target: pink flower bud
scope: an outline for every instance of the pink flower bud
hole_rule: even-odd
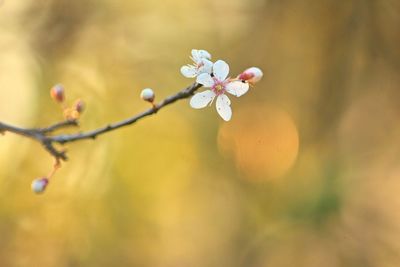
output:
[[[56,84],[58,85],[53,86],[50,91],[50,94],[54,101],[61,103],[64,101],[65,97],[64,88],[61,84]]]
[[[32,181],[31,188],[34,193],[39,194],[43,193],[45,190],[49,182],[48,178],[44,177],[40,178],[38,178]]]
[[[155,98],[155,94],[151,88],[146,88],[142,90],[140,96],[143,100],[147,101],[152,103],[153,102]]]
[[[85,103],[80,99],[79,99],[75,102],[74,106],[74,110],[75,110],[80,114],[84,111],[85,107]]]
[[[237,77],[239,78],[238,79],[245,81],[251,84],[254,84],[261,80],[263,73],[260,68],[254,67],[252,67],[247,69]]]

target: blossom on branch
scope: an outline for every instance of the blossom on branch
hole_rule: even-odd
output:
[[[67,105],[66,100],[64,87],[60,84],[53,86],[50,90],[50,94],[53,100],[61,106],[64,117],[64,121],[54,123],[49,126],[41,128],[23,128],[8,124],[0,121],[0,135],[8,132],[32,139],[40,143],[45,150],[54,157],[56,161],[49,175],[34,180],[31,185],[32,191],[39,194],[44,192],[49,183],[50,179],[60,167],[60,162],[68,159],[65,149],[57,147],[63,145],[81,140],[94,139],[98,136],[133,124],[140,120],[158,112],[161,109],[177,101],[191,97],[190,106],[196,109],[200,109],[212,104],[216,97],[216,110],[223,120],[229,121],[232,116],[231,102],[226,93],[239,97],[247,93],[249,87],[257,82],[262,78],[263,74],[259,68],[253,67],[246,70],[234,78],[228,77],[229,73],[229,66],[224,60],[219,60],[214,63],[210,61],[212,56],[207,51],[193,49],[191,52],[191,59],[195,62],[191,65],[182,66],[181,72],[185,77],[196,78],[196,82],[156,103],[154,102],[155,98],[155,94],[152,89],[146,88],[141,91],[140,97],[144,100],[152,104],[151,108],[122,120],[113,123],[109,123],[101,127],[91,130],[85,132],[79,131],[72,133],[65,133],[55,134],[54,132],[72,126],[79,126],[79,118],[85,108],[85,103],[79,99],[71,106]],[[210,88],[200,93],[195,94],[195,92],[202,87]]]
[[[191,54],[192,54],[191,59],[195,62],[191,65],[189,64],[181,67],[181,71],[182,75],[188,78],[193,78],[203,73],[211,73],[212,69],[213,63],[210,61],[211,57],[210,53],[205,50],[202,50],[192,49]]]
[[[213,64],[213,70],[212,75],[208,73],[202,73],[197,77],[196,82],[203,85],[205,87],[211,89],[196,94],[191,98],[190,103],[191,107],[198,109],[204,108],[209,104],[211,105],[215,97],[217,97],[216,106],[217,111],[223,120],[228,121],[232,118],[232,111],[230,106],[231,102],[226,93],[239,97],[245,94],[249,88],[249,84],[240,80],[227,78],[229,73],[229,66],[224,60],[219,60]]]

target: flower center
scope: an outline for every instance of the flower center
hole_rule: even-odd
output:
[[[219,84],[215,86],[215,90],[218,91],[220,91],[224,89],[224,87],[220,84]]]
[[[212,88],[215,94],[219,95],[224,93],[225,91],[225,85],[222,83],[216,83]]]

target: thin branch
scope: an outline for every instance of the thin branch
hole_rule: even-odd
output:
[[[109,124],[103,127],[86,132],[70,134],[48,135],[51,133],[62,128],[72,126],[77,126],[78,122],[75,120],[68,120],[54,124],[45,128],[27,129],[18,127],[1,122],[0,123],[0,133],[9,132],[33,139],[38,142],[52,155],[58,160],[67,160],[66,152],[58,149],[54,146],[55,143],[62,144],[87,139],[94,139],[100,135],[132,124],[146,117],[154,114],[164,107],[182,99],[188,98],[203,85],[195,83],[173,95],[169,96],[159,103],[154,105],[152,108],[126,119],[122,120],[118,122]]]
[[[79,126],[79,124],[77,120],[75,119],[67,119],[67,120],[56,123],[47,127],[42,128],[38,129],[37,130],[43,133],[50,133],[60,129],[72,126]]]
[[[0,123],[0,132],[4,133],[6,132],[10,132],[26,137],[34,139],[37,139],[35,135],[36,131],[33,129],[26,129],[11,125],[1,122]]]
[[[195,91],[201,87],[202,85],[195,83],[181,91],[176,94],[166,98],[158,104],[151,108],[143,112],[124,120],[111,124],[105,126],[94,130],[82,133],[71,134],[67,135],[59,135],[51,137],[51,141],[62,144],[79,140],[88,139],[95,139],[99,135],[103,134],[107,132],[112,131],[125,126],[130,125],[147,116],[157,113],[161,109],[166,106],[173,103],[178,100],[182,99],[187,98],[192,95]]]

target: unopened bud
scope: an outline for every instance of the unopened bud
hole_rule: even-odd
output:
[[[84,111],[85,107],[85,103],[80,99],[78,99],[74,104],[74,110],[75,110],[80,114]]]
[[[254,67],[252,67],[245,70],[245,71],[238,76],[238,79],[245,81],[251,84],[254,84],[261,80],[262,76],[263,78],[263,73],[260,68]]]
[[[155,94],[152,89],[148,88],[141,90],[141,92],[140,97],[144,100],[152,103],[153,102],[155,98]]]
[[[38,178],[32,181],[31,188],[34,193],[39,194],[43,193],[45,190],[49,182],[48,178],[44,177],[40,178]]]
[[[61,84],[56,84],[58,85],[53,86],[50,91],[50,94],[54,101],[61,103],[64,101],[65,97],[64,88]]]

